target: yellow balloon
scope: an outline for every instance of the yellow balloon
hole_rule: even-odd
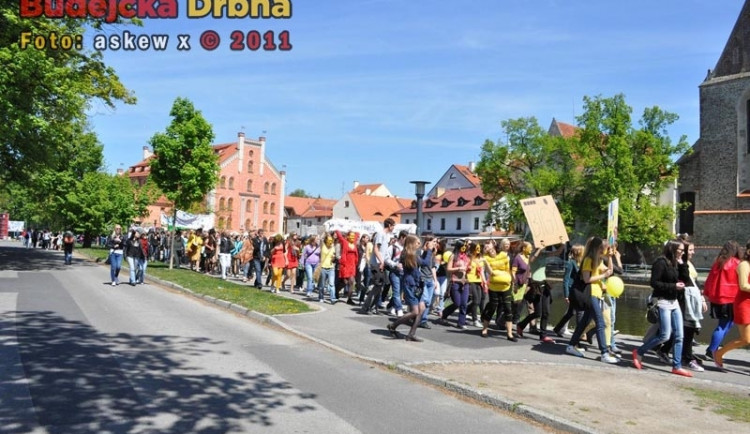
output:
[[[623,293],[624,289],[624,283],[620,277],[612,276],[607,279],[606,284],[606,292],[611,296],[617,298]]]

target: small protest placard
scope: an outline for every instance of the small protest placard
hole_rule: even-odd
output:
[[[527,198],[520,201],[524,213],[526,217],[527,223],[536,244],[542,242],[547,246],[564,243],[569,240],[566,228],[552,196],[547,196]]]

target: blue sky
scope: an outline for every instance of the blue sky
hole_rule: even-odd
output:
[[[501,120],[535,115],[546,128],[553,118],[574,124],[584,96],[625,94],[637,120],[644,107],[656,105],[681,116],[670,132],[675,141],[683,133],[692,144],[699,134],[698,86],[718,60],[742,6],[741,0],[579,1],[547,0],[479,0],[471,2],[436,0],[293,1],[293,16],[289,19],[186,19],[185,0],[178,0],[181,10],[178,20],[150,19],[143,27],[109,28],[101,33],[109,35],[128,30],[137,34],[170,34],[170,47],[162,52],[105,52],[105,61],[116,69],[122,81],[139,98],[136,106],[119,105],[114,111],[95,103],[91,109],[91,123],[102,144],[109,172],[137,163],[152,134],[164,130],[170,121],[168,113],[176,97],[188,97],[214,127],[215,143],[232,142],[242,128],[248,137],[267,136],[267,155],[278,169],[285,165],[288,175],[287,193],[299,187],[318,196],[337,198],[357,180],[361,183],[384,182],[395,195],[412,197],[414,179],[436,181],[451,164],[477,161],[482,142],[501,137]],[[290,31],[292,51],[230,51],[228,47],[231,30]],[[214,29],[223,39],[221,47],[207,52],[197,44],[201,32]],[[191,51],[176,51],[176,34],[191,34]],[[91,46],[92,31],[83,46]]]

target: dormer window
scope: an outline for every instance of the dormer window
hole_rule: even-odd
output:
[[[450,206],[451,203],[452,202],[447,199],[443,199],[441,203],[441,207],[446,207]]]
[[[410,207],[410,209],[416,209],[416,205],[417,205],[416,201],[412,201]]]
[[[458,199],[457,204],[460,207],[464,206],[464,205],[469,202],[462,197]]]
[[[435,204],[436,203],[430,200],[427,200],[425,203],[425,207],[428,208],[432,208]]]
[[[455,172],[453,172],[449,175],[449,179],[455,179],[456,177],[456,176]]]
[[[479,206],[483,205],[486,201],[484,198],[477,196],[474,200],[474,204],[475,206]]]

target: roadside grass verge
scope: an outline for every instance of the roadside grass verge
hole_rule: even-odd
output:
[[[165,281],[171,282],[196,293],[213,297],[230,302],[254,311],[268,315],[291,314],[309,312],[313,310],[306,304],[297,300],[275,295],[265,291],[260,291],[248,285],[244,285],[195,272],[185,269],[168,269],[168,265],[157,261],[150,261],[148,266],[146,275],[155,277]],[[107,249],[93,247],[95,248],[79,248],[75,251],[103,264],[109,254]],[[123,268],[127,268],[127,261],[123,261]]]
[[[729,391],[722,391],[704,388],[688,387],[683,388],[689,391],[699,400],[698,405],[700,408],[708,410],[720,415],[726,416],[729,420],[746,423],[750,422],[750,412],[747,411],[750,406],[750,397]]]

